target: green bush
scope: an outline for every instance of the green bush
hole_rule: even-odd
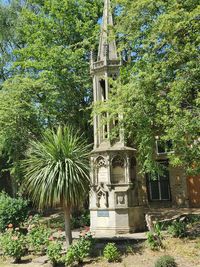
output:
[[[150,248],[150,249],[154,250],[158,250],[158,249],[163,247],[162,238],[163,240],[163,238],[160,226],[159,224],[156,224],[155,227],[154,233],[153,231],[149,231],[147,234],[147,243]]]
[[[84,262],[82,261],[89,256],[91,252],[92,248],[94,244],[94,240],[91,234],[90,233],[86,233],[86,234],[80,237],[78,241],[67,250],[67,253],[65,259],[65,263],[69,266],[76,262],[80,263]]]
[[[77,216],[76,214],[73,215],[71,219],[71,228],[73,229],[82,228],[80,227],[90,226],[90,215],[89,211],[85,210],[86,211],[82,212],[82,214]]]
[[[184,222],[179,221],[175,221],[169,226],[168,227],[168,233],[174,237],[181,237],[179,238],[186,236],[186,223]]]
[[[115,244],[113,243],[108,243],[105,247],[103,253],[103,257],[109,262],[116,262],[120,260],[120,253]]]
[[[66,266],[70,266],[74,264],[76,261],[76,256],[74,248],[74,246],[70,246],[67,251],[64,261],[65,261]]]
[[[22,256],[24,256],[26,253],[26,243],[25,236],[20,233],[21,232],[16,231],[11,228],[9,228],[1,235],[0,239],[0,243],[3,254],[3,255],[8,256],[13,258],[16,263],[20,261]]]
[[[51,236],[51,229],[48,228],[44,225],[39,224],[35,225],[36,224],[30,224],[28,228],[27,240],[29,245],[29,249],[35,254],[41,253],[39,254],[44,254],[49,243],[49,239]]]
[[[161,257],[156,261],[155,266],[156,267],[176,267],[177,265],[174,258],[168,255],[166,255]]]
[[[86,210],[80,217],[80,223],[81,227],[88,226],[90,226],[90,212]]]
[[[61,263],[62,261],[62,243],[58,241],[51,241],[48,246],[47,249],[47,256],[49,260],[52,264],[53,266],[57,266],[56,265]]]
[[[10,223],[11,225],[12,223],[13,227],[17,227],[27,218],[28,214],[28,202],[25,200],[21,198],[12,198],[5,193],[3,192],[4,193],[0,193],[0,231],[4,231]]]

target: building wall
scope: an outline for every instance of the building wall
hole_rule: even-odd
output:
[[[177,168],[171,167],[170,170],[170,181],[172,200],[172,206],[177,207],[188,207],[189,205],[188,193],[187,184],[187,178],[184,170],[185,169],[176,167]]]
[[[169,180],[171,192],[171,201],[150,201],[148,195],[147,184],[146,177],[144,176],[138,175],[137,179],[138,183],[138,193],[139,205],[151,208],[165,208],[170,207],[174,208],[183,207],[189,207],[189,201],[187,185],[187,178],[185,172],[183,168],[173,167],[169,167]]]

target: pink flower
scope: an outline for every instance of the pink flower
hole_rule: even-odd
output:
[[[52,236],[51,236],[47,239],[50,241],[54,241],[54,237]]]
[[[84,227],[86,232],[89,232],[90,231],[90,227],[86,226]]]
[[[13,228],[13,224],[10,223],[8,226],[8,228]]]
[[[16,229],[15,227],[15,231],[19,231],[19,230],[18,226]]]
[[[81,232],[80,235],[81,237],[85,237],[86,233],[85,232]]]
[[[17,236],[13,236],[12,239],[13,240],[15,241],[19,239],[18,238]]]

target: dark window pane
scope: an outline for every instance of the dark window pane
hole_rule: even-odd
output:
[[[151,176],[149,174],[147,178],[148,184],[148,188],[149,196],[150,200],[170,200],[170,189],[169,178],[168,163],[167,161],[163,161],[159,163],[165,166],[164,167],[160,175],[158,174],[157,180],[153,180],[149,177]]]
[[[158,181],[152,181],[151,179],[150,184],[150,188],[151,192],[150,195],[152,200],[159,200],[160,196],[159,198],[159,188]]]
[[[169,200],[170,198],[169,186],[169,182],[167,181],[163,181],[160,183],[161,193],[161,199],[164,200]]]

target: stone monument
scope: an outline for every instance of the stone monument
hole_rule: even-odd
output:
[[[132,232],[144,229],[144,216],[143,207],[138,205],[138,192],[136,162],[136,152],[134,148],[127,146],[124,140],[124,132],[120,130],[115,142],[109,140],[112,128],[118,121],[103,123],[107,119],[108,113],[101,113],[103,114],[94,116],[94,148],[91,154],[91,183],[90,202],[91,224],[91,232],[112,235]],[[93,88],[94,102],[104,101],[108,101],[110,87],[109,84],[110,79],[116,79],[119,74],[119,70],[121,65],[120,60],[118,56],[115,39],[111,37],[111,33],[113,25],[113,20],[110,0],[104,0],[104,11],[97,60],[91,55],[91,73],[93,80]]]

